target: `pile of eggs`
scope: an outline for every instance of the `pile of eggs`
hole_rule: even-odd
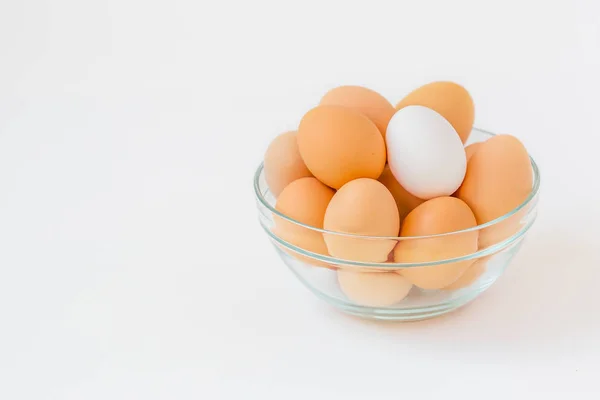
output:
[[[523,203],[531,193],[533,177],[529,156],[523,144],[511,135],[496,135],[486,141],[465,146],[474,124],[474,105],[471,96],[461,85],[451,82],[431,82],[411,92],[394,107],[388,100],[376,92],[360,86],[343,86],[332,89],[323,96],[319,104],[304,115],[297,130],[279,135],[269,145],[264,158],[264,174],[269,189],[276,198],[276,210],[296,221],[332,232],[384,238],[376,240],[311,230],[275,215],[273,233],[283,240],[307,251],[340,259],[373,263],[414,263],[446,260],[467,255],[508,238],[519,229],[519,216],[483,230],[469,229],[501,217]],[[483,262],[472,259],[433,266],[405,268],[390,272],[379,272],[354,268],[338,268],[337,273],[341,290],[356,303],[371,306],[388,306],[401,301],[414,286],[424,289],[459,289],[472,283],[485,269]],[[389,237],[427,236],[466,230],[461,233],[425,239],[395,240]],[[313,265],[332,268],[328,264],[294,253],[295,257]]]

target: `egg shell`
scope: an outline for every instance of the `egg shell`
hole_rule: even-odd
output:
[[[445,290],[458,290],[467,287],[471,285],[486,271],[487,263],[489,256],[477,260],[453,283],[443,288]]]
[[[295,131],[291,131],[279,135],[272,141],[265,152],[264,161],[264,174],[266,182],[272,194],[277,197],[286,186],[292,182],[300,178],[312,176],[301,157],[298,148],[297,139],[297,135]]]
[[[475,227],[476,223],[475,217],[465,202],[453,197],[439,197],[425,202],[413,210],[404,221],[401,232],[401,236],[423,236],[447,233]],[[478,232],[475,230],[467,232],[429,238],[401,240],[394,250],[394,260],[398,263],[415,263],[440,261],[472,254],[477,251]],[[472,265],[475,260],[466,260],[431,266],[404,268],[398,271],[415,285],[424,289],[440,289],[453,283]]]
[[[466,202],[473,211],[479,224],[487,223],[508,213],[523,203],[531,193],[533,182],[533,173],[528,153],[522,143],[513,136],[504,134],[495,136],[482,143],[469,160],[464,181],[458,190],[456,196]],[[521,228],[521,220],[527,210],[523,210],[500,223],[482,230],[480,238],[480,245],[488,246],[511,236]]]
[[[393,116],[388,126],[386,139],[388,163],[392,173],[401,185],[411,194],[422,199],[429,199],[442,196],[448,196],[454,193],[462,183],[466,170],[466,154],[462,143],[455,130],[446,119],[436,112],[428,108],[420,106],[409,106],[401,109]]]
[[[506,219],[495,223],[491,226],[481,229],[479,237],[479,248],[482,249],[495,245],[508,239],[517,234],[525,224],[526,216],[529,208],[527,207],[520,210]]]
[[[394,198],[387,188],[377,180],[366,178],[361,178],[349,182],[338,190],[331,200],[325,213],[324,226],[325,230],[368,236],[397,236],[399,232],[400,220],[397,207]],[[397,241],[390,239],[382,239],[360,238],[325,233],[324,237],[329,252],[332,256],[347,260],[369,262],[385,262]]]
[[[469,160],[475,152],[478,149],[482,142],[478,142],[469,145],[465,147],[465,151],[467,163],[467,166]],[[453,194],[452,196],[456,197],[458,190],[458,188]]]
[[[408,213],[425,201],[418,198],[410,193],[400,185],[391,172],[389,166],[387,164],[378,180],[390,191],[396,202],[401,222],[405,218]]]
[[[310,226],[322,229],[326,208],[336,192],[313,177],[305,177],[290,183],[281,193],[277,200],[275,208],[284,215],[295,220]],[[275,215],[273,232],[282,239],[305,250],[324,255],[329,255],[322,233],[302,226]],[[325,263],[301,255],[288,249],[284,249],[288,253],[304,262],[325,267]]]
[[[448,120],[460,137],[462,142],[465,143],[470,135],[473,125],[475,112],[474,111],[474,103],[468,91],[462,86],[456,83],[447,81],[438,81],[429,83],[416,89],[410,93],[396,105],[396,109],[400,110],[408,106],[417,105],[427,107],[434,110]]]
[[[339,269],[337,272],[339,285],[342,291],[350,300],[359,305],[374,307],[384,307],[393,305],[403,300],[409,294],[412,285],[407,279],[395,273],[391,272],[375,273],[377,272],[357,272],[347,269]]]
[[[381,174],[385,165],[386,154],[384,141],[379,131],[373,122],[365,116],[348,108],[340,106],[318,106],[305,114],[300,123],[298,134],[298,145],[301,156],[311,173],[322,182],[333,188],[338,189],[352,180],[359,178],[368,178],[377,179]]]
[[[478,143],[473,143],[465,147],[465,151],[467,162],[468,164],[468,162],[474,153],[475,153],[482,143],[483,142],[476,142]]]
[[[378,93],[370,89],[359,86],[341,86],[331,90],[325,94],[321,100],[319,105],[335,105],[347,107],[356,111],[368,117],[377,127],[384,139],[387,126],[391,118],[394,114],[396,110],[392,104],[384,97]]]

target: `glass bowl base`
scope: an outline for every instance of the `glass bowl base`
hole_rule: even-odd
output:
[[[319,298],[325,301],[335,308],[344,313],[358,317],[367,319],[387,321],[406,322],[414,322],[434,318],[451,312],[468,304],[480,295],[494,283],[495,279],[481,286],[474,290],[471,290],[463,296],[456,298],[444,303],[426,307],[396,308],[383,308],[363,306],[358,305],[339,300],[339,299],[330,297],[322,293],[312,290]]]

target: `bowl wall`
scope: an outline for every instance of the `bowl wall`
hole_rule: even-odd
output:
[[[500,277],[522,245],[522,238],[496,254],[480,258],[473,265],[475,272],[463,287],[455,289],[422,289],[413,285],[406,297],[394,304],[373,306],[349,297],[342,289],[338,277],[344,267],[337,269],[323,268],[301,261],[284,250],[276,243],[275,248],[284,262],[305,287],[321,299],[347,313],[368,318],[387,320],[408,321],[426,319],[447,313],[468,303],[486,290]],[[380,274],[393,274],[393,272],[384,272]]]

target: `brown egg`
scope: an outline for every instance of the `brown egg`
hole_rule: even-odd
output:
[[[442,289],[447,290],[456,290],[464,288],[469,286],[475,282],[486,270],[487,260],[488,262],[489,257],[485,257],[475,261],[456,281]]]
[[[474,120],[474,106],[472,98],[465,88],[453,82],[438,81],[430,83],[420,87],[410,93],[396,105],[396,110],[412,105],[418,105],[430,108],[440,114],[452,125],[459,135],[463,143],[465,143],[471,132]]]
[[[407,214],[420,204],[424,202],[424,200],[418,198],[406,191],[394,177],[388,165],[386,165],[383,172],[378,180],[390,191],[396,203],[401,221],[405,218]]]
[[[353,302],[360,305],[374,307],[383,307],[390,306],[399,302],[407,296],[412,286],[412,284],[405,278],[395,273],[391,272],[378,273],[374,272],[356,272],[349,269],[339,269],[337,273],[340,286],[345,295]]]
[[[384,185],[376,180],[367,178],[359,178],[348,183],[338,190],[331,200],[325,213],[324,224],[324,229],[332,231],[369,236],[397,236],[399,232],[400,221],[397,207],[392,195]],[[376,239],[356,238],[332,234],[323,234],[330,254],[335,257],[347,260],[369,262],[385,262],[396,241],[389,239]]]
[[[463,182],[456,195],[470,206],[474,213],[479,224],[491,221],[506,214],[524,202],[532,191],[533,175],[530,160],[526,149],[518,139],[509,135],[497,135],[482,143],[467,164],[467,171]],[[499,224],[482,230],[480,236],[480,248],[486,247],[510,237],[520,229],[520,221],[526,209]]]
[[[301,157],[298,148],[296,132],[292,131],[279,135],[272,141],[268,147],[264,157],[264,172],[266,182],[272,194],[277,197],[288,184],[300,178],[312,176]]]
[[[481,230],[479,237],[479,248],[483,249],[499,243],[509,238],[518,233],[525,224],[525,217],[530,208],[526,207],[509,217],[488,227]]]
[[[478,142],[469,145],[465,147],[465,151],[467,160],[468,163],[468,161],[477,150],[480,146],[482,143],[483,142]]]
[[[323,184],[313,177],[305,177],[290,183],[281,193],[276,202],[276,209],[285,215],[295,220],[310,226],[322,229],[326,209],[335,192],[330,188]],[[328,255],[327,249],[321,232],[315,231],[286,220],[278,216],[274,216],[275,225],[272,232],[284,240],[303,249],[319,254]],[[311,258],[304,257],[295,252],[288,251],[288,253],[305,262],[312,264],[323,266],[323,264]]]
[[[472,144],[465,147],[465,151],[467,162],[477,150],[481,144],[483,142],[478,142]],[[452,194],[453,197],[457,197],[458,189]]]
[[[439,197],[427,201],[415,208],[405,219],[401,231],[401,236],[424,236],[458,231],[476,226],[476,222],[474,214],[465,203],[459,199],[452,197]],[[422,239],[409,239],[400,241],[394,250],[394,260],[398,263],[411,263],[439,261],[467,255],[477,251],[477,245],[478,231],[471,231],[458,234]],[[405,268],[398,271],[415,285],[424,289],[439,289],[447,286],[454,282],[473,264],[474,260],[468,260],[432,266]]]
[[[321,100],[320,105],[336,105],[350,108],[364,115],[374,122],[384,139],[388,123],[396,111],[392,104],[384,97],[375,91],[359,86],[342,86],[329,90]]]
[[[301,120],[298,132],[298,144],[300,153],[307,167],[320,181],[333,188],[338,189],[348,182],[358,178],[370,178],[377,179],[381,174],[385,165],[386,155],[384,140],[373,122],[363,115],[346,107],[336,106],[319,106],[309,111]]]

